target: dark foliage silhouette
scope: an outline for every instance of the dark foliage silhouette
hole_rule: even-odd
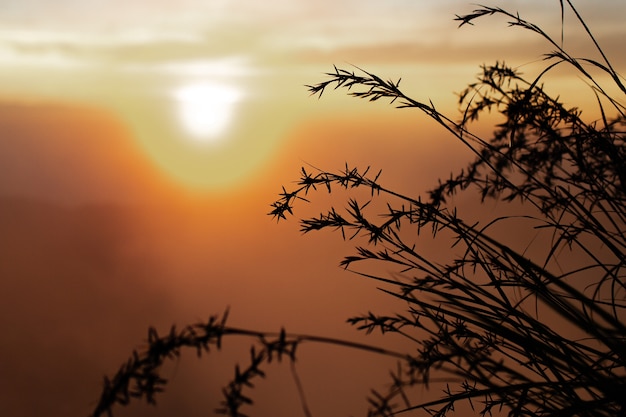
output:
[[[483,66],[479,79],[460,93],[461,119],[457,122],[439,112],[432,102],[417,101],[403,94],[399,81],[388,81],[366,71],[335,68],[324,82],[309,86],[310,93],[321,96],[328,88],[347,89],[352,96],[372,100],[386,99],[401,108],[414,108],[426,114],[474,153],[475,161],[435,187],[427,196],[411,197],[397,192],[383,184],[380,174],[347,166],[339,173],[303,168],[297,187],[284,190],[269,213],[280,221],[293,214],[295,205],[309,202],[317,191],[353,193],[345,209],[331,207],[317,217],[300,220],[304,233],[324,229],[340,231],[343,238],[355,240],[356,253],[345,258],[341,265],[383,286],[381,290],[402,302],[403,310],[394,316],[372,313],[348,319],[358,330],[390,332],[406,337],[415,347],[407,352],[396,352],[339,340],[284,333],[271,334],[227,327],[225,315],[160,337],[151,328],[148,349],[131,357],[112,379],[106,379],[102,396],[93,416],[110,413],[114,403],[126,404],[132,396],[152,401],[165,382],[158,373],[162,362],[186,347],[197,348],[198,355],[230,334],[248,335],[258,342],[251,348],[250,363],[245,369],[236,368],[233,380],[224,388],[221,413],[241,417],[241,406],[253,403],[246,392],[255,377],[264,375],[261,366],[275,359],[296,360],[296,348],[303,342],[321,342],[348,346],[398,358],[399,367],[385,391],[371,391],[369,416],[389,416],[411,411],[443,416],[464,401],[478,414],[505,413],[511,416],[626,416],[626,226],[626,138],[623,99],[626,87],[570,0],[559,1],[561,13],[573,13],[602,59],[576,58],[539,27],[501,8],[482,7],[457,19],[462,27],[492,14],[507,18],[509,25],[536,33],[551,46],[544,70],[530,80],[503,62]],[[570,66],[596,95],[601,119],[587,123],[578,108],[568,108],[545,91],[542,80],[556,67]],[[481,200],[501,201],[503,212],[480,222],[464,220],[452,197],[459,193],[477,193]],[[426,229],[435,237],[445,234],[454,238],[454,248],[444,260],[428,258],[416,250],[416,241]],[[472,124],[487,110],[504,116],[490,139],[472,133]],[[448,381],[440,399],[420,403],[411,390],[435,379]],[[498,234],[497,229],[510,226],[534,229],[542,238],[520,244],[514,236]],[[371,272],[371,261],[386,264],[387,276]],[[506,207],[524,207],[523,214],[507,214]],[[564,324],[554,327],[544,318],[546,314]],[[368,190],[366,198],[357,190]]]

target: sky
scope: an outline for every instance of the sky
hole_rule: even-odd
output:
[[[348,69],[358,66],[386,78],[401,78],[405,91],[417,100],[432,100],[441,111],[456,115],[456,93],[473,80],[481,64],[502,60],[532,75],[551,48],[533,35],[508,26],[502,18],[485,19],[475,26],[458,28],[453,16],[471,11],[476,6],[464,1],[352,0],[287,1],[217,0],[144,1],[100,0],[0,0],[0,286],[0,327],[5,335],[0,341],[0,414],[14,417],[86,415],[97,398],[103,373],[111,374],[144,339],[149,324],[162,329],[201,320],[230,306],[233,325],[266,330],[288,330],[360,339],[344,319],[374,308],[396,308],[370,283],[336,266],[351,246],[328,234],[302,236],[295,220],[277,224],[267,214],[282,185],[290,186],[304,164],[334,170],[348,164],[383,169],[383,181],[416,196],[468,162],[468,153],[421,114],[382,103],[360,102],[340,91],[325,93],[321,99],[310,97],[305,86],[318,82],[336,65]],[[313,346],[299,364],[314,415],[362,415],[368,390],[387,375],[388,362],[354,353]],[[238,352],[246,360],[247,344],[234,341],[228,351],[199,362],[187,357],[167,371],[174,379],[161,407],[120,410],[118,415],[206,415],[215,405],[221,384],[227,383]],[[617,68],[623,74],[623,2],[608,0],[576,4]],[[276,369],[254,398],[260,400],[256,415],[293,415],[299,411],[287,367]],[[530,1],[493,2],[543,25],[554,38],[560,38],[560,2]],[[567,103],[584,107],[590,117],[597,117],[593,94],[574,73],[557,69],[548,80]],[[597,56],[568,12],[564,43],[579,55]],[[320,212],[329,199],[320,194],[318,204],[300,208],[302,215]]]

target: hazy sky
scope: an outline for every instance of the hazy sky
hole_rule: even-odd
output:
[[[103,373],[110,374],[143,339],[148,324],[161,328],[206,318],[230,305],[235,325],[274,331],[285,325],[288,330],[354,337],[344,319],[375,308],[398,308],[381,297],[373,284],[337,268],[340,258],[353,252],[336,236],[301,236],[296,221],[276,225],[266,214],[275,195],[297,178],[301,166],[308,163],[327,169],[342,169],[344,162],[383,169],[383,180],[399,190],[417,195],[465,164],[469,155],[418,113],[346,97],[344,91],[328,93],[320,100],[308,96],[305,85],[321,81],[334,64],[348,68],[353,64],[388,78],[402,77],[405,90],[418,100],[432,99],[439,109],[456,114],[456,93],[473,80],[481,64],[502,60],[531,74],[551,47],[500,19],[484,19],[475,26],[458,29],[453,17],[476,7],[464,1],[378,0],[282,0],[267,2],[255,0],[0,0],[0,331],[0,415],[62,417],[85,414],[97,398]],[[315,415],[362,415],[368,388],[387,375],[386,366],[376,368],[374,359],[344,352],[338,354],[310,349],[299,367]],[[232,374],[233,356],[204,362],[182,362],[167,371],[176,378],[159,411],[130,411],[118,415],[205,416],[217,402],[215,395]],[[580,10],[619,70],[626,68],[623,52],[625,1],[580,1]],[[272,370],[283,375],[277,391],[271,389],[274,379],[262,387],[260,415],[291,416],[300,411],[293,387],[287,371]],[[560,38],[559,1],[534,0],[494,2],[546,26],[553,37]],[[593,103],[593,93],[575,76],[565,71],[556,73],[550,84],[570,104]],[[591,51],[570,13],[566,15],[565,44],[581,55]],[[417,246],[424,251],[448,250],[449,244]],[[248,347],[234,344],[234,351],[247,358]],[[315,214],[326,207],[315,205],[305,213]]]
[[[507,30],[504,20],[484,21],[477,27],[455,28],[454,15],[470,11],[475,6],[457,1],[427,2],[402,0],[384,1],[280,1],[267,4],[248,0],[228,1],[39,1],[1,2],[0,7],[0,92],[4,100],[59,101],[97,106],[116,113],[155,164],[175,180],[198,189],[220,189],[242,181],[262,166],[282,145],[281,139],[303,116],[333,110],[330,99],[322,106],[313,105],[302,85],[319,81],[321,73],[332,68],[331,64],[360,66],[390,77],[403,76],[407,90],[417,92],[420,99],[435,99],[441,108],[451,108],[453,93],[472,79],[479,66],[497,51],[499,59],[516,58],[515,65],[527,66],[551,49],[537,50],[538,39],[515,29]],[[580,9],[593,17],[592,27],[611,51],[619,51],[621,20],[615,2],[607,1],[591,6],[582,4]],[[558,2],[507,2],[507,6],[550,27],[552,36],[560,37]],[[579,30],[566,39],[582,51],[590,45],[579,44]],[[570,12],[567,16],[568,27],[577,27]]]

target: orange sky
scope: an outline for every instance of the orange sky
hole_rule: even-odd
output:
[[[296,180],[300,167],[307,163],[327,169],[340,169],[344,163],[383,169],[383,180],[401,191],[417,195],[467,162],[468,154],[421,115],[378,103],[359,102],[338,91],[319,100],[309,97],[303,85],[323,80],[322,72],[351,63],[391,78],[402,76],[406,90],[417,99],[434,101],[441,110],[454,112],[454,94],[474,79],[480,64],[502,59],[530,73],[547,46],[496,19],[479,27],[457,29],[452,17],[473,7],[459,1],[443,1],[434,6],[401,0],[382,2],[281,1],[270,4],[248,1],[125,2],[24,0],[0,7],[0,274],[0,323],[5,335],[0,341],[0,414],[16,417],[85,415],[97,398],[103,373],[111,373],[144,338],[149,324],[165,329],[173,323],[182,325],[231,308],[232,325],[268,330],[286,329],[341,337],[360,338],[344,322],[347,317],[376,308],[395,308],[369,283],[336,267],[351,247],[326,234],[301,237],[296,220],[276,225],[266,214],[281,186]],[[366,355],[310,348],[302,353],[302,377],[314,415],[362,415],[369,386],[379,386],[388,365]],[[161,408],[120,410],[116,415],[204,415],[215,407],[220,388],[232,373],[233,357],[226,354],[198,362],[189,356],[167,372],[175,377]],[[619,70],[625,66],[621,52],[623,15],[613,1],[580,7]],[[275,394],[294,396],[286,367],[271,370],[268,382],[254,396],[261,403],[253,415],[293,415],[300,412],[293,397],[281,402]],[[530,1],[506,3],[550,26],[551,33],[559,37],[559,2]],[[566,72],[558,72],[551,83],[572,106],[591,102],[593,96],[585,86]],[[220,117],[231,121],[221,129],[188,120],[198,108],[216,112],[233,107]],[[581,53],[588,50],[578,31],[568,31],[566,41]],[[228,342],[227,348],[247,359],[247,345]],[[231,99],[215,86],[227,86],[237,93]],[[299,213],[316,213],[325,207],[315,204]],[[199,95],[180,94],[191,86]]]

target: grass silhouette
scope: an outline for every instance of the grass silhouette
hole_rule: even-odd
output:
[[[299,344],[313,342],[351,347],[397,358],[399,364],[386,391],[371,391],[369,416],[389,416],[421,411],[436,416],[446,416],[460,402],[467,402],[477,414],[505,413],[511,416],[626,416],[626,229],[626,119],[622,102],[626,87],[570,0],[560,0],[561,17],[572,11],[602,59],[576,58],[538,26],[504,9],[481,6],[471,13],[456,18],[462,26],[493,15],[506,17],[510,26],[532,32],[546,40],[553,50],[545,55],[545,68],[531,80],[503,62],[483,66],[479,79],[460,94],[461,118],[458,122],[439,112],[432,102],[417,101],[402,93],[399,81],[385,80],[365,70],[334,68],[325,81],[308,87],[311,93],[320,96],[329,89],[347,89],[350,95],[374,101],[385,98],[398,107],[420,110],[473,152],[475,161],[435,187],[425,196],[406,196],[383,184],[380,173],[349,167],[337,172],[303,168],[296,188],[282,191],[270,214],[281,221],[294,213],[295,205],[310,202],[317,191],[368,190],[368,198],[349,197],[346,209],[331,207],[318,216],[301,220],[302,231],[334,230],[355,241],[356,253],[343,258],[342,266],[384,286],[381,290],[402,302],[403,310],[393,315],[366,314],[348,319],[360,331],[399,334],[415,346],[407,352],[397,352],[341,340],[285,332],[267,333],[228,327],[227,314],[159,336],[154,328],[149,331],[148,348],[131,356],[114,377],[105,379],[103,393],[92,415],[112,414],[112,405],[128,403],[134,396],[152,402],[166,382],[158,372],[164,361],[180,354],[182,348],[194,348],[199,356],[232,334],[252,337],[249,366],[235,369],[234,379],[224,388],[220,413],[243,417],[242,407],[253,402],[248,392],[255,378],[264,376],[263,365],[282,358],[294,362]],[[542,83],[548,73],[559,66],[570,66],[596,95],[601,119],[587,123],[578,108],[568,108],[544,90]],[[524,215],[497,214],[482,224],[464,220],[450,197],[459,193],[475,193],[482,201],[493,200],[524,207]],[[422,232],[454,237],[454,250],[445,261],[424,256],[414,245]],[[487,111],[497,112],[504,117],[489,139],[472,133],[472,123]],[[415,387],[427,385],[435,379],[449,381],[440,399],[419,403],[411,393]],[[494,230],[520,226],[537,230],[548,244],[532,241],[521,248],[512,233],[501,236]],[[387,265],[388,275],[372,274],[369,261]],[[547,314],[561,323],[555,328],[543,317]],[[617,93],[609,94],[606,79]],[[304,414],[311,414],[303,401]]]

